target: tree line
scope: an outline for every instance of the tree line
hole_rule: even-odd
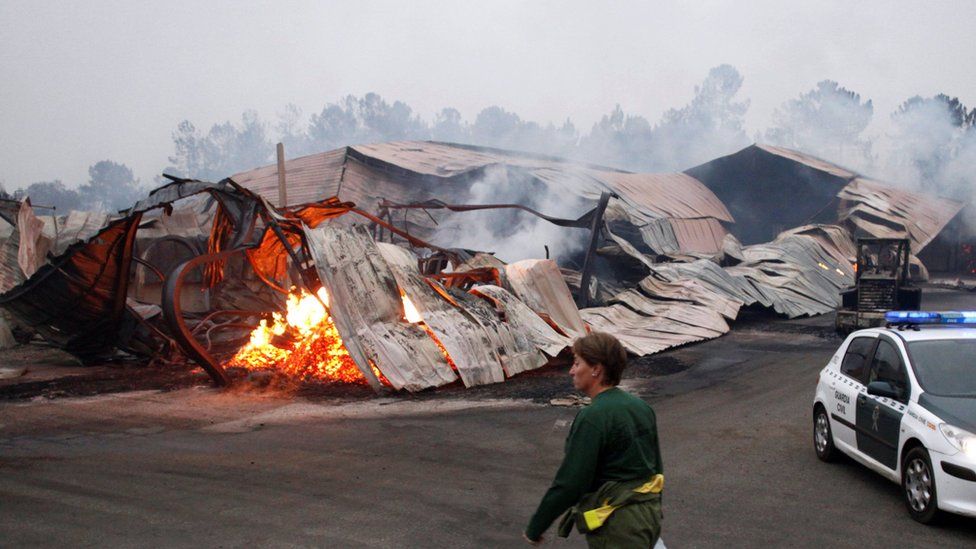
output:
[[[76,189],[68,187],[60,180],[36,182],[8,193],[0,184],[0,198],[20,200],[29,197],[36,208],[49,209],[60,214],[66,214],[72,210],[103,211],[117,211],[130,207],[150,190],[142,185],[127,165],[103,159],[88,168],[89,180]]]
[[[237,122],[225,121],[203,131],[188,120],[181,121],[172,133],[173,151],[163,172],[214,181],[240,171],[274,162],[274,143],[283,142],[289,158],[361,143],[404,140],[430,140],[487,146],[551,155],[636,171],[679,171],[742,148],[755,141],[797,149],[865,173],[925,191],[968,200],[973,198],[970,169],[976,159],[976,112],[947,94],[906,99],[890,117],[887,133],[873,140],[864,135],[875,114],[873,102],[831,80],[820,81],[814,88],[778,106],[769,129],[748,137],[744,121],[751,102],[738,96],[744,79],[734,67],[722,64],[710,70],[687,105],[667,110],[655,124],[638,114],[624,112],[618,105],[583,134],[568,117],[562,124],[539,124],[497,106],[488,106],[467,122],[455,108],[442,108],[428,123],[403,101],[389,102],[376,93],[345,97],[307,116],[296,105],[287,105],[271,123],[249,110]],[[61,211],[71,208],[113,210],[127,207],[147,190],[124,164],[106,160],[89,167],[89,181],[73,190],[59,181],[37,182],[11,193],[13,197],[31,196],[33,203],[55,206]]]

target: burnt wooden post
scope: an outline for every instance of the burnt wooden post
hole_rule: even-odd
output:
[[[591,274],[593,259],[599,241],[599,237],[603,221],[603,216],[609,200],[612,194],[608,192],[602,192],[591,224],[591,236],[589,245],[585,256],[581,274],[580,291],[577,301],[577,306],[581,309],[587,307],[589,303],[589,283]]]
[[[287,206],[286,176],[285,165],[285,156],[283,143],[277,143],[277,162],[278,184],[278,192],[279,196],[278,207],[283,208]]]

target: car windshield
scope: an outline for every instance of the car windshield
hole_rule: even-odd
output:
[[[939,396],[976,396],[976,340],[943,340],[918,341],[907,344],[916,376],[923,390]]]

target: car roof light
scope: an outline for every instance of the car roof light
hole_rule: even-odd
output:
[[[948,324],[976,324],[976,311],[890,311],[885,314],[885,320],[888,324],[893,325]]]

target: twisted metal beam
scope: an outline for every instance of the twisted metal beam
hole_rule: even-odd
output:
[[[173,337],[187,354],[209,374],[215,386],[226,386],[231,384],[231,379],[221,365],[212,357],[207,349],[198,342],[185,322],[182,312],[180,297],[185,276],[195,268],[199,266],[211,263],[224,261],[234,254],[241,253],[249,247],[243,247],[211,254],[199,255],[179,265],[166,278],[162,298],[162,310]]]

